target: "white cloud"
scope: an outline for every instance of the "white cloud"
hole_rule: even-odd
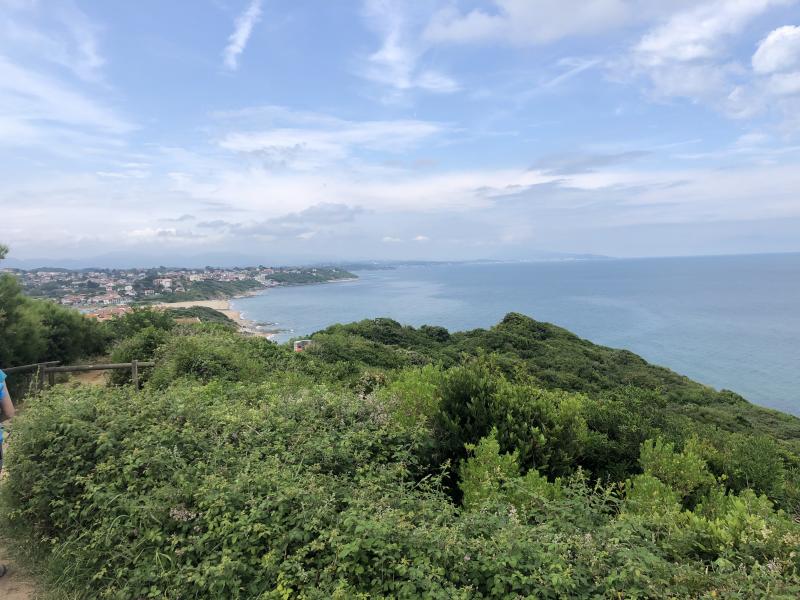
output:
[[[644,35],[634,49],[639,61],[649,66],[656,67],[666,63],[685,62],[715,58],[724,52],[726,40],[731,36],[737,34],[754,18],[775,6],[787,4],[787,0],[717,0],[701,4],[689,10],[675,14],[665,23],[653,29]]]
[[[800,69],[800,26],[784,26],[774,30],[761,42],[752,58],[752,65],[755,73],[766,74]]]
[[[776,29],[769,33],[760,43],[752,58],[752,64],[754,72],[761,75],[765,78],[761,84],[769,95],[779,98],[795,97],[800,95],[800,27],[794,26],[785,26]],[[796,116],[798,107],[795,102],[788,105],[783,105],[784,111]]]
[[[243,51],[251,35],[253,28],[260,20],[262,13],[262,0],[252,0],[245,11],[236,19],[234,32],[229,37],[228,43],[223,52],[224,63],[227,68],[231,70],[236,70],[238,66],[239,57]]]
[[[101,131],[118,134],[131,131],[133,126],[110,109],[55,79],[15,64],[0,56],[0,106],[7,119],[12,119],[21,125],[45,122],[54,122],[69,126],[85,126]]]
[[[751,118],[770,109],[765,93],[767,86],[753,79],[753,75],[737,61],[733,49],[736,39],[754,20],[773,8],[793,4],[797,0],[714,0],[694,5],[686,10],[675,13],[664,22],[645,32],[631,50],[629,62],[623,64],[622,69],[634,75],[650,79],[650,93],[657,99],[680,98],[709,105],[732,118],[740,119]],[[771,84],[776,92],[785,92],[793,88],[793,81],[780,80]],[[763,55],[753,64],[766,64],[767,60]]]
[[[0,48],[3,52],[27,59],[52,63],[66,68],[83,80],[92,81],[99,80],[101,68],[106,64],[106,59],[100,53],[97,35],[100,30],[75,4],[72,0],[63,0],[56,3],[49,3],[46,7],[40,2],[19,2],[5,3],[6,10],[0,16]]]
[[[496,9],[492,12],[476,9],[464,14],[451,6],[441,9],[432,18],[424,34],[425,39],[435,43],[462,43],[496,41],[521,45],[547,44],[569,36],[592,34],[621,26],[629,22],[636,14],[630,2],[623,0],[541,0],[534,2],[527,0],[493,0]]]
[[[393,91],[387,99],[396,100],[411,90],[418,89],[433,93],[451,93],[459,90],[460,86],[456,80],[435,68],[420,66],[429,47],[417,34],[428,14],[425,10],[430,2],[425,2],[415,5],[398,0],[365,0],[364,15],[368,25],[382,37],[381,47],[366,57],[359,69],[359,74],[372,82],[389,88]]]
[[[559,229],[565,237],[558,242],[568,249],[574,229],[584,227],[596,232],[608,227],[676,223],[707,223],[724,220],[746,223],[762,218],[800,219],[796,190],[800,188],[800,171],[795,163],[765,165],[745,157],[740,168],[721,171],[713,168],[635,170],[627,164],[612,164],[587,173],[546,175],[539,172],[514,169],[466,169],[424,174],[410,170],[399,170],[386,177],[367,173],[346,173],[336,167],[313,173],[277,173],[248,168],[235,160],[210,170],[188,170],[171,182],[132,179],[125,182],[87,175],[64,178],[38,177],[23,187],[17,183],[0,191],[0,204],[7,240],[18,250],[35,256],[55,241],[69,253],[103,253],[108,247],[167,248],[172,245],[199,253],[221,248],[243,247],[247,226],[268,225],[258,242],[304,236],[327,252],[377,252],[379,247],[438,251],[447,240],[462,239],[464,244],[493,244],[500,229],[506,244],[525,244],[529,227],[535,239],[543,231]],[[230,226],[212,230],[198,229],[196,221],[164,224],[179,214],[201,214],[203,221],[223,220]],[[386,231],[384,243],[365,240],[364,231]],[[420,221],[429,225],[424,235],[417,232]],[[765,140],[751,136],[742,143],[757,143]],[[466,228],[466,221],[475,222],[475,230]],[[131,169],[147,166],[130,164]]]
[[[768,91],[772,94],[778,96],[791,96],[800,94],[800,71],[789,73],[780,73],[772,75],[768,81]]]
[[[264,107],[261,114],[266,116],[270,126],[265,128],[252,123],[246,131],[236,131],[225,134],[218,143],[226,150],[255,154],[270,167],[282,167],[300,170],[311,170],[353,157],[359,153],[396,153],[410,150],[421,143],[445,132],[445,127],[437,123],[415,120],[371,121],[349,121],[318,113],[295,112],[277,107]],[[251,115],[259,115],[258,110],[252,109]]]
[[[426,213],[448,210],[467,210],[490,205],[498,194],[505,193],[507,186],[525,186],[555,180],[557,176],[545,176],[531,171],[515,169],[460,170],[423,174],[413,169],[377,172],[368,167],[361,170],[348,170],[332,165],[309,171],[271,171],[232,164],[214,170],[210,175],[185,173],[172,179],[171,190],[185,198],[228,204],[263,218],[272,218],[291,212],[301,212],[322,202],[344,204],[363,207],[364,211],[418,211]]]
[[[585,59],[577,58],[566,58],[560,60],[558,64],[563,67],[568,67],[565,71],[543,83],[539,89],[553,89],[570,80],[576,77],[582,73],[599,65],[602,61],[596,58]]]
[[[100,51],[97,34],[102,30],[82,12],[72,0],[55,3],[27,2],[4,2],[0,15],[0,130],[0,146],[19,148],[32,147],[52,155],[76,158],[75,147],[81,147],[81,156],[89,156],[119,145],[121,136],[136,127],[100,98],[110,89],[102,80],[101,69],[107,63]]]

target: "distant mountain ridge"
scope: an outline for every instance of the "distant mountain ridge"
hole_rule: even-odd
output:
[[[491,258],[464,260],[377,260],[363,259],[353,260],[318,257],[298,257],[291,259],[280,256],[262,256],[232,253],[217,253],[205,255],[165,255],[154,256],[136,255],[120,252],[115,252],[90,258],[37,258],[21,259],[10,256],[4,262],[4,267],[27,270],[79,270],[165,267],[170,268],[202,268],[206,266],[223,267],[246,267],[260,264],[283,265],[303,265],[310,266],[329,265],[355,269],[361,268],[366,269],[400,266],[438,264],[485,263],[506,263],[575,260],[612,260],[616,257],[592,254],[545,252],[536,253],[523,258],[495,259]]]

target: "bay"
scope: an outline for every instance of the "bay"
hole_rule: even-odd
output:
[[[800,415],[800,254],[775,255],[506,263],[465,263],[399,267],[392,270],[358,271],[359,280],[310,286],[275,288],[253,297],[236,300],[233,306],[251,320],[274,324],[282,330],[276,341],[307,335],[335,323],[345,323],[368,318],[389,317],[410,325],[432,324],[444,326],[452,331],[492,326],[511,310],[563,327],[598,344],[628,349],[650,360],[713,387],[734,390],[755,403]]]

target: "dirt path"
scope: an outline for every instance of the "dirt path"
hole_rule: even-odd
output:
[[[6,564],[9,568],[9,572],[4,576],[0,578],[0,597],[3,600],[33,600],[39,597],[39,596],[33,581],[17,568],[13,562],[9,553],[0,539],[0,564]]]
[[[79,372],[72,374],[69,381],[74,381],[89,385],[103,386],[107,383],[106,372],[98,370],[94,371]]]
[[[0,565],[4,565],[8,566],[8,573],[4,576],[0,578],[0,599],[5,600],[32,600],[39,597],[33,582],[26,574],[18,569],[12,559],[12,555],[8,550],[3,540],[0,538]],[[1,486],[5,474],[0,471],[0,484]]]
[[[0,578],[0,600],[35,600],[41,596],[33,579],[16,565],[10,552],[1,538],[0,541],[0,563],[8,566],[9,570],[7,574]],[[90,371],[73,374],[70,378],[71,381],[77,381],[85,385],[91,385],[102,386],[106,384],[106,373],[102,371]],[[4,473],[0,472],[0,486],[4,477]]]

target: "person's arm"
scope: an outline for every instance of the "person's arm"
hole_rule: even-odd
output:
[[[15,409],[12,402],[11,397],[8,391],[7,385],[3,381],[2,385],[2,389],[0,389],[0,408],[2,408],[2,412],[5,417],[11,419],[15,414]]]

